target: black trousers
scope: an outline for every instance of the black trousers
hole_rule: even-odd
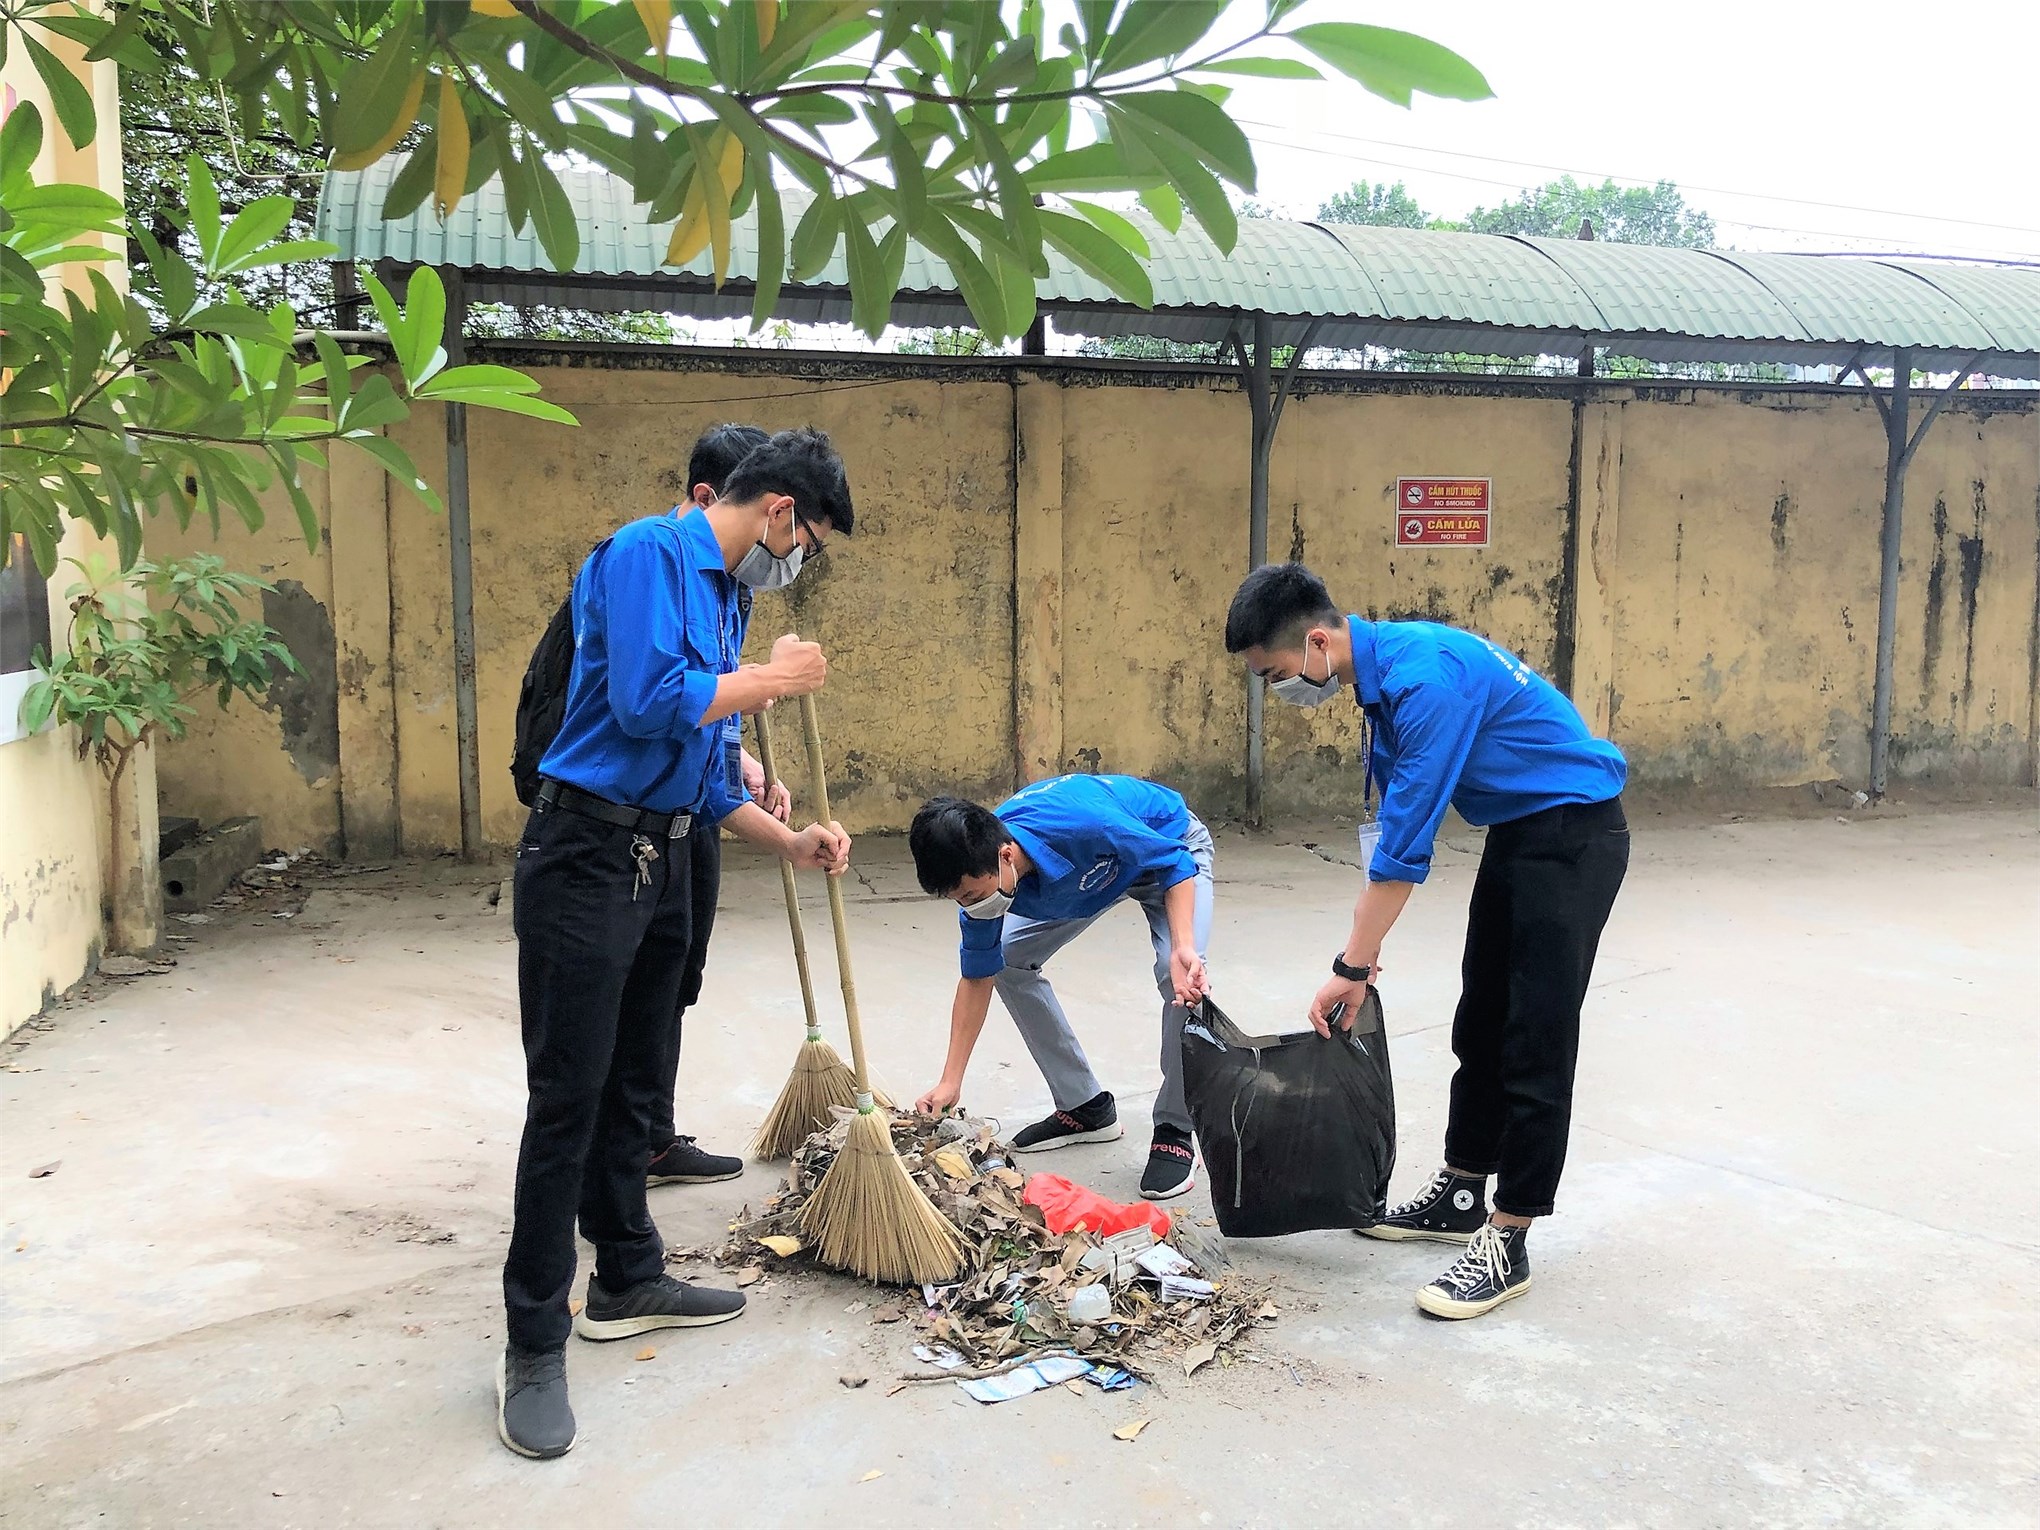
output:
[[[653,1104],[648,1156],[655,1157],[676,1139],[675,1100],[685,1011],[699,1000],[719,896],[722,852],[720,833],[714,826],[701,826],[690,836],[692,927],[689,956],[682,977],[677,1009],[667,1036],[668,1047],[661,1064],[662,1091]]]
[[[1583,1000],[1591,977],[1598,942],[1627,869],[1630,840],[1620,797],[1598,804],[1561,806],[1490,827],[1473,892],[1452,1043],[1458,1066],[1452,1081],[1445,1149],[1447,1162],[1463,1171],[1498,1175],[1493,1204],[1499,1212],[1528,1217],[1550,1214],[1566,1155]]]
[[[663,1247],[646,1203],[646,1147],[658,1101],[671,1090],[670,1037],[693,947],[693,837],[652,839],[566,810],[535,809],[517,851],[514,885],[520,999],[529,1099],[515,1182],[514,1224],[503,1278],[509,1340],[523,1350],[561,1349],[570,1331],[569,1295],[576,1269],[575,1224],[596,1248],[596,1278],[612,1292],[654,1277],[663,1270]]]

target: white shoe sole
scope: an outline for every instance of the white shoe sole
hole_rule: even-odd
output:
[[[666,1314],[650,1314],[638,1317],[612,1320],[590,1320],[585,1307],[573,1318],[576,1337],[593,1342],[610,1342],[663,1329],[713,1326],[740,1317],[746,1309],[741,1307],[726,1313],[694,1317]]]
[[[647,1175],[647,1187],[655,1187],[674,1184],[698,1185],[728,1181],[740,1178],[743,1172],[742,1168],[728,1173],[708,1175]]]
[[[1439,1318],[1457,1320],[1477,1317],[1527,1292],[1533,1283],[1527,1276],[1522,1282],[1485,1301],[1466,1301],[1453,1298],[1434,1287],[1420,1288],[1416,1294],[1416,1303],[1422,1311]]]
[[[505,1447],[527,1459],[557,1459],[557,1455],[548,1456],[519,1445],[510,1435],[505,1415],[507,1400],[507,1357],[499,1353],[497,1358],[495,1378],[498,1403],[498,1436]],[[578,1438],[578,1429],[576,1434],[558,1455],[563,1455],[572,1449]]]
[[[1354,1230],[1358,1235],[1383,1241],[1427,1241],[1460,1245],[1465,1245],[1471,1242],[1473,1234],[1411,1229],[1383,1224]]]
[[[1014,1145],[1015,1153],[1041,1153],[1079,1144],[1119,1140],[1124,1134],[1124,1126],[1118,1122],[1110,1126],[1058,1137],[1028,1146]]]
[[[1139,1193],[1142,1199],[1152,1202],[1159,1202],[1172,1200],[1190,1192],[1196,1187],[1194,1171],[1180,1185],[1164,1191],[1151,1192],[1143,1188]]]

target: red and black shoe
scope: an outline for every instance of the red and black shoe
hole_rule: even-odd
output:
[[[1147,1165],[1140,1186],[1140,1196],[1151,1201],[1163,1201],[1182,1195],[1194,1188],[1194,1170],[1196,1157],[1190,1134],[1164,1125],[1156,1125]]]
[[[1114,1096],[1106,1090],[1069,1111],[1060,1110],[1016,1133],[1011,1143],[1016,1152],[1041,1152],[1082,1143],[1111,1141],[1123,1136],[1123,1128],[1118,1121]]]

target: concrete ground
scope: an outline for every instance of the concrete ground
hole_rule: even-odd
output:
[[[522,1097],[510,930],[473,874],[440,862],[326,882],[294,920],[240,908],[192,929],[175,972],[105,988],[4,1049],[0,1114],[0,1520],[28,1526],[939,1525],[2018,1525],[2040,1520],[2040,1195],[2033,1170],[2040,1096],[2040,834],[2028,806],[1879,818],[1679,823],[1638,814],[1632,876],[1608,933],[1587,1018],[1571,1161],[1559,1215],[1535,1233],[1536,1289],[1489,1319],[1452,1326],[1421,1318],[1410,1293],[1444,1263],[1441,1249],[1320,1234],[1234,1247],[1241,1263],[1280,1281],[1283,1317],[1240,1366],[1118,1394],[1051,1392],[987,1409],[943,1384],[886,1394],[905,1336],[849,1309],[862,1288],[832,1277],[769,1280],[742,1323],[635,1344],[570,1348],[582,1442],[561,1462],[521,1461],[495,1442],[489,1374],[501,1334],[496,1294]],[[738,1147],[778,1088],[801,1025],[773,871],[734,854],[704,1003],[688,1026],[682,1120],[711,1146]],[[1220,837],[1215,989],[1239,1019],[1275,1025],[1300,1012],[1344,926],[1356,876],[1330,832],[1322,855],[1289,838]],[[860,987],[884,1078],[906,1096],[934,1079],[953,979],[953,917],[916,895],[898,842],[870,841],[851,894]],[[1458,836],[1391,943],[1386,990],[1402,1119],[1401,1191],[1431,1169],[1442,1125],[1459,936],[1478,843]],[[1130,1197],[1155,1080],[1153,998],[1137,920],[1120,910],[1053,968],[1101,1073],[1133,1108],[1125,1141],[1063,1153],[1051,1166]],[[706,1244],[777,1179],[756,1167],[738,1183],[652,1192],[669,1244]],[[1017,1125],[1045,1103],[1012,1028],[994,1017],[966,1101]],[[809,928],[828,973],[827,915],[810,887]],[[1137,1417],[1153,1424],[1131,1444],[1112,1431]]]

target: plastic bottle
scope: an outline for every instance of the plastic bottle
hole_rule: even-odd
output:
[[[1067,1315],[1072,1324],[1090,1324],[1106,1320],[1112,1314],[1110,1292],[1104,1282],[1099,1282],[1078,1289],[1070,1295],[1067,1305]]]

